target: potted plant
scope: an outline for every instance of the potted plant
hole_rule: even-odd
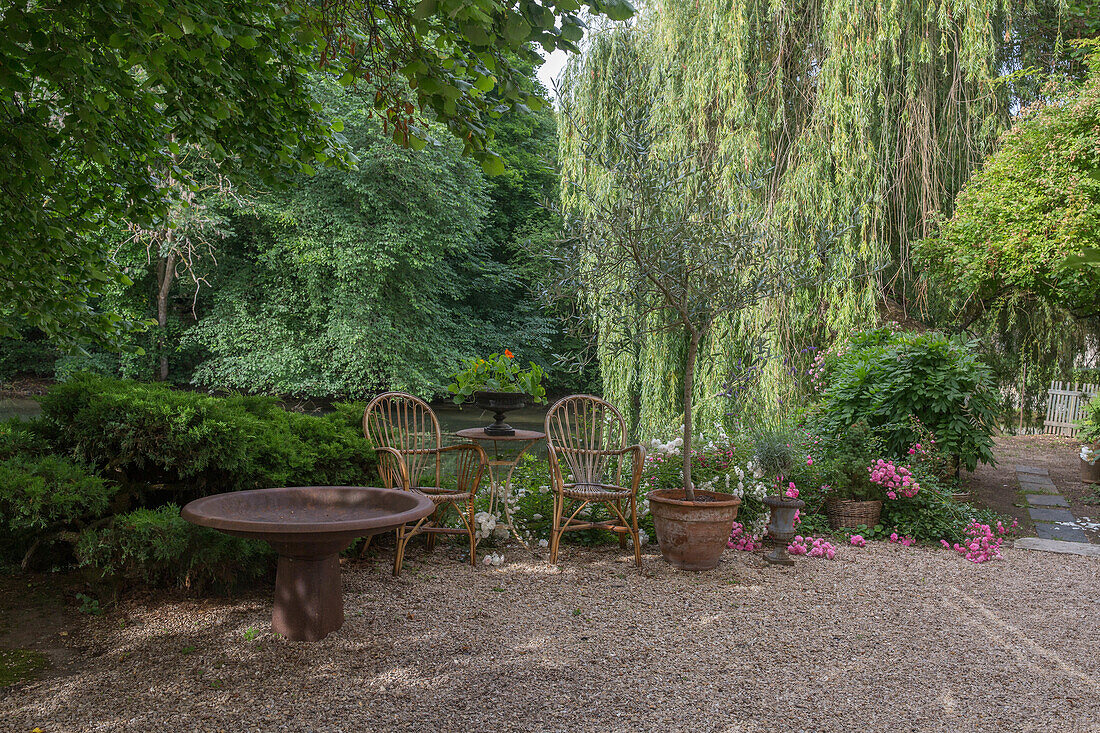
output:
[[[463,361],[463,367],[452,376],[453,381],[447,388],[457,405],[471,400],[476,407],[494,411],[495,422],[483,429],[487,435],[515,435],[515,429],[503,421],[507,412],[522,409],[529,404],[545,402],[545,390],[541,383],[545,371],[532,361],[526,369],[520,367],[511,351],[506,348],[502,354],[493,353],[487,358],[471,358]]]
[[[769,223],[758,177],[748,175],[720,151],[707,146],[699,155],[679,155],[665,144],[669,137],[631,102],[636,80],[617,74],[607,81],[617,88],[603,114],[617,133],[609,138],[592,132],[568,104],[562,105],[563,134],[579,149],[589,179],[601,181],[597,187],[572,177],[563,178],[566,236],[553,244],[547,258],[557,269],[549,292],[574,305],[614,304],[614,320],[587,324],[589,334],[597,334],[599,350],[635,349],[646,334],[676,335],[684,356],[675,374],[682,399],[682,480],[677,488],[654,489],[647,494],[658,542],[665,559],[679,568],[695,570],[714,568],[725,548],[740,501],[734,496],[697,487],[693,481],[695,372],[701,344],[708,344],[718,325],[788,290],[797,272],[809,272],[789,254],[795,250],[778,228]]]
[[[822,469],[823,477],[829,488],[825,504],[825,510],[830,526],[834,529],[857,527],[862,524],[872,528],[878,523],[887,490],[882,484],[872,479],[874,472],[872,468],[882,456],[881,442],[865,421],[861,419],[841,434],[829,440],[820,452],[825,457]]]

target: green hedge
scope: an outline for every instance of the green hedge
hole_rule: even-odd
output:
[[[76,554],[81,566],[90,569],[99,579],[116,583],[133,582],[154,586],[176,586],[193,590],[217,589],[228,590],[269,575],[274,568],[274,553],[266,543],[235,537],[193,525],[180,517],[178,505],[169,504],[153,510],[141,509],[115,517],[111,526],[100,529],[88,529],[82,533],[76,546]]]
[[[376,460],[358,425],[349,419],[350,407],[318,418],[282,410],[272,397],[240,397],[221,398],[149,384],[82,374],[50,389],[42,402],[43,410],[40,431],[55,448],[132,484],[165,484],[195,496],[226,491],[293,485],[363,485],[374,481]]]
[[[19,454],[0,460],[0,560],[11,562],[21,561],[31,547],[39,548],[58,539],[63,532],[73,532],[106,513],[118,489],[115,485],[89,472],[86,467],[54,455],[38,456]]]
[[[273,568],[267,546],[193,526],[179,517],[179,505],[209,493],[290,485],[371,485],[377,482],[375,454],[361,434],[361,405],[342,404],[324,417],[284,411],[273,398],[237,396],[222,398],[167,387],[80,373],[67,382],[53,386],[42,400],[42,418],[28,423],[0,422],[0,527],[7,530],[0,540],[0,561],[19,561],[40,535],[73,541],[78,562],[100,579],[195,588],[226,588],[263,576]],[[54,564],[72,563],[73,545],[61,543],[66,552]]]

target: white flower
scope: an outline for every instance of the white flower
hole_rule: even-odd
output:
[[[496,525],[492,533],[494,538],[504,540],[509,537],[509,531],[507,526],[503,525]]]
[[[504,561],[504,556],[499,553],[491,553],[486,555],[483,562],[486,566],[494,566],[494,567],[502,565]]]
[[[1080,458],[1090,465],[1094,465],[1099,458],[1100,460],[1100,451],[1088,445],[1081,445]]]
[[[541,548],[546,548],[548,545],[548,540],[544,539],[540,539],[538,542],[538,546]]]
[[[491,513],[483,511],[475,514],[474,518],[475,528],[475,536],[479,539],[484,539],[490,536],[493,532],[497,525],[498,517]]]
[[[543,519],[543,515],[539,513],[537,513],[532,515],[532,520],[534,521],[538,521]]]

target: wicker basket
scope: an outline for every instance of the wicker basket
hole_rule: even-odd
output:
[[[826,514],[831,528],[835,529],[846,528],[853,528],[863,525],[873,527],[878,523],[883,505],[882,500],[866,501],[859,501],[833,498],[827,500],[825,504]]]

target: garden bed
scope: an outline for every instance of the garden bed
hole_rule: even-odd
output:
[[[566,548],[560,569],[510,550],[502,567],[471,569],[458,561],[456,548],[444,545],[433,555],[412,551],[402,578],[390,577],[389,555],[345,567],[346,625],[318,645],[293,644],[272,637],[268,629],[270,608],[263,592],[235,600],[181,600],[169,594],[131,602],[85,622],[82,659],[72,671],[57,671],[0,695],[0,716],[16,730],[108,731],[153,728],[170,719],[176,729],[410,730],[469,729],[502,731],[643,729],[766,730],[1021,730],[1050,725],[1082,730],[1100,716],[1095,687],[1100,650],[1080,642],[1082,631],[1100,625],[1100,605],[1094,602],[1100,559],[1006,550],[1004,560],[977,566],[946,550],[873,543],[863,549],[841,547],[834,561],[803,559],[787,571],[766,566],[756,554],[729,552],[717,570],[702,575],[675,571],[648,549],[642,573],[632,569],[630,552]]]

